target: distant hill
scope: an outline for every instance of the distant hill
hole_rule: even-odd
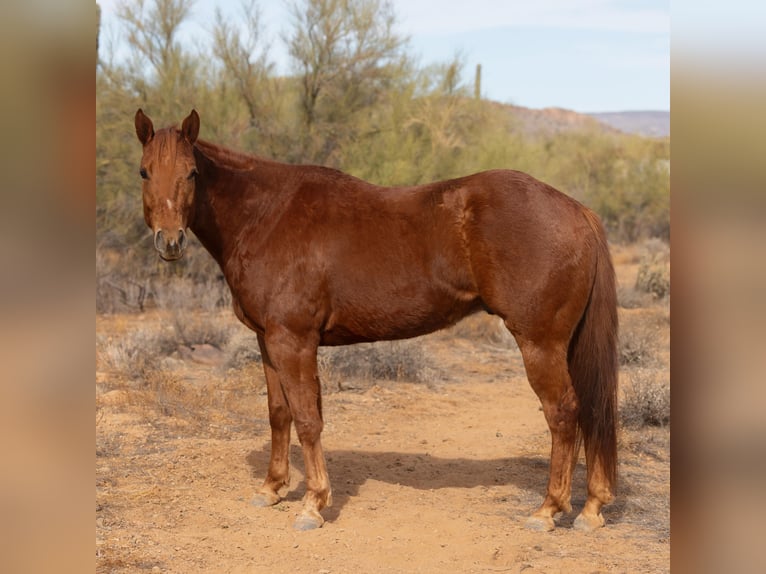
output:
[[[588,115],[609,126],[626,133],[632,133],[650,137],[664,137],[670,135],[670,113],[665,111],[626,111],[622,112],[592,113]]]
[[[549,108],[537,109],[495,102],[489,102],[492,106],[497,106],[509,112],[514,119],[517,127],[529,134],[554,134],[568,131],[592,128],[609,131],[619,131],[624,133],[641,135],[647,137],[661,137],[668,136],[670,131],[670,112],[656,111],[634,111],[599,113],[586,114],[560,108]]]
[[[506,104],[495,104],[508,110],[525,133],[532,134],[553,134],[571,130],[583,129],[588,127],[605,128],[604,124],[591,116],[560,108],[550,108],[536,109]]]

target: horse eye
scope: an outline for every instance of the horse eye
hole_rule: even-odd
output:
[[[146,180],[146,179],[150,179],[148,177],[148,174],[145,168],[141,168],[139,172],[141,177]]]
[[[198,173],[198,172],[196,168],[193,168],[187,177],[188,180],[190,180],[195,177]]]

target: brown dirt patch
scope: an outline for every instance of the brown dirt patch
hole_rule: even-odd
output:
[[[277,573],[442,572],[669,572],[669,429],[623,430],[620,440],[621,482],[617,501],[603,511],[608,527],[587,535],[571,529],[574,515],[563,516],[552,534],[526,531],[523,520],[540,504],[546,484],[550,437],[538,402],[526,381],[520,355],[507,344],[482,335],[471,339],[471,329],[487,330],[481,319],[465,333],[434,334],[419,341],[435,368],[427,384],[372,382],[354,385],[356,392],[326,392],[324,403],[326,426],[323,435],[335,504],[323,512],[327,523],[315,532],[296,532],[292,528],[304,491],[301,451],[292,446],[292,483],[284,501],[272,508],[255,508],[248,503],[264,477],[268,462],[269,432],[262,376],[257,369],[232,371],[198,362],[166,362],[164,376],[185,387],[183,393],[158,400],[151,381],[122,380],[99,363],[97,372],[96,549],[98,572],[260,572]],[[157,317],[143,315],[98,318],[97,337],[120,337],[134,328],[147,329]],[[577,513],[586,497],[582,462],[576,471],[572,502]]]

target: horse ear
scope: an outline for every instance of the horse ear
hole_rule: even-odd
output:
[[[198,136],[200,124],[200,119],[196,110],[192,109],[191,113],[184,120],[182,124],[181,131],[182,135],[189,143],[194,144]]]
[[[143,113],[142,109],[139,108],[135,115],[135,127],[138,138],[144,146],[151,140],[154,135],[153,125],[151,119]]]

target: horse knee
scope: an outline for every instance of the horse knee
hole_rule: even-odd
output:
[[[272,428],[283,428],[289,425],[292,421],[292,417],[289,409],[285,406],[277,406],[269,410],[269,420]]]

